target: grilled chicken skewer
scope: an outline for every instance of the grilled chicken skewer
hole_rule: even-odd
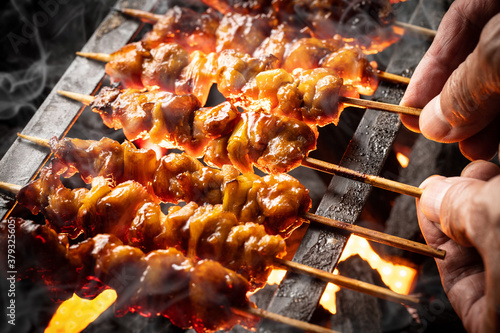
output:
[[[282,122],[280,117],[276,121],[270,116],[264,116],[254,113],[249,113],[245,120],[239,122],[229,135],[217,137],[212,131],[211,136],[217,138],[204,147],[200,147],[199,143],[191,139],[191,143],[196,147],[184,147],[188,154],[199,157],[200,151],[205,150],[205,161],[219,167],[225,164],[231,164],[244,173],[252,172],[251,163],[270,173],[286,172],[301,164],[308,167],[350,178],[402,194],[420,197],[422,189],[379,177],[356,172],[333,164],[326,163],[307,157],[307,153],[316,146],[316,133],[309,127],[298,122],[288,122],[292,119]],[[136,139],[138,135],[151,129],[151,114],[140,113],[141,117],[149,119],[148,128],[140,127],[140,119],[132,114],[128,115],[124,110],[113,109],[113,103],[101,103],[95,104],[95,97],[91,96],[59,91],[60,94],[88,105],[91,104],[95,106],[103,105],[102,110],[97,109],[109,127],[119,128],[128,126],[128,122],[135,121],[132,133],[128,128],[125,132],[126,137],[130,140]],[[104,95],[107,91],[119,96],[119,90],[110,90],[105,88]],[[226,119],[233,119],[227,112]],[[120,106],[121,100],[117,101],[116,106]],[[176,126],[173,124],[168,124],[171,128]],[[163,108],[169,104],[161,104]],[[134,110],[141,110],[137,106]],[[190,128],[189,133],[193,132]],[[179,124],[183,123],[177,120]]]
[[[296,5],[292,2],[287,2],[284,8],[278,8],[262,7],[257,11],[235,11],[231,6],[227,6],[228,10],[222,9],[222,17],[210,9],[201,13],[183,7],[173,6],[166,14],[162,15],[131,9],[119,9],[123,14],[140,19],[153,25],[153,30],[144,36],[143,40],[153,46],[163,42],[178,41],[189,47],[200,48],[211,51],[232,48],[251,54],[268,41],[271,36],[281,29],[292,31],[294,35],[309,37],[315,37],[325,40],[336,39],[362,49],[367,54],[379,52],[399,40],[406,30],[419,33],[427,37],[435,35],[434,31],[399,22],[394,22],[388,6],[382,12],[390,14],[385,18],[374,21],[373,11],[369,14],[358,4],[351,4],[348,15],[343,17],[343,21],[353,19],[353,22],[334,22],[340,8],[312,8],[309,1],[303,1]],[[347,3],[339,1],[337,5]],[[359,20],[353,16],[358,15]]]
[[[405,114],[419,115],[420,109],[403,107],[358,99],[360,93],[372,94],[377,87],[377,79],[354,58],[358,57],[345,49],[342,55],[338,52],[331,58],[326,58],[323,67],[318,67],[315,60],[308,63],[306,55],[315,47],[324,48],[315,42],[300,47],[293,63],[288,64],[289,69],[277,67],[277,59],[270,54],[254,58],[233,50],[225,50],[216,56],[213,52],[207,56],[198,51],[190,61],[187,53],[177,43],[162,44],[156,52],[147,52],[141,43],[129,44],[121,50],[110,55],[91,53],[78,53],[76,54],[99,60],[107,60],[106,71],[110,76],[121,81],[125,87],[158,89],[179,94],[194,94],[204,106],[212,84],[216,83],[218,89],[226,99],[243,108],[259,110],[281,114],[321,126],[331,123],[337,123],[344,104],[357,107],[367,107]],[[300,70],[289,74],[298,66],[302,66]],[[316,51],[314,58],[321,51]]]
[[[112,190],[100,177],[94,182],[95,186],[91,190],[81,189],[69,190],[60,184],[60,180],[52,174],[49,168],[43,170],[40,178],[21,188],[17,194],[18,201],[35,213],[42,211],[51,227],[57,231],[70,231],[73,237],[83,231],[88,238],[100,233],[111,233],[126,244],[139,247],[146,250],[155,250],[173,246],[194,258],[216,259],[229,268],[236,269],[250,280],[253,289],[260,287],[264,284],[270,271],[269,267],[275,263],[282,267],[290,266],[293,270],[316,276],[325,281],[389,300],[411,304],[419,301],[413,297],[400,295],[389,290],[344,277],[319,271],[303,265],[290,263],[279,258],[284,252],[284,243],[281,237],[266,235],[262,226],[254,223],[240,224],[232,213],[223,211],[220,206],[203,206],[199,208],[193,203],[182,208],[178,206],[170,209],[169,215],[164,216],[161,212],[159,206],[155,205],[142,186],[134,182],[122,183]]]
[[[275,56],[279,52],[263,50],[256,56],[250,56],[234,50],[224,50],[219,53],[213,53],[206,54],[200,51],[195,51],[190,54],[181,46],[175,42],[163,43],[152,49],[148,49],[144,42],[138,42],[126,45],[119,50],[111,54],[77,52],[77,55],[106,63],[106,73],[114,80],[120,81],[125,88],[155,88],[179,94],[192,93],[196,95],[203,106],[213,83],[223,84],[226,73],[236,72],[247,82],[253,79],[262,71],[281,68],[291,74],[295,69],[308,70],[322,67],[331,70],[362,95],[372,95],[378,87],[378,79],[382,79],[396,83],[408,84],[410,79],[374,69],[360,51],[352,47],[340,47],[333,43],[328,43],[312,38],[302,38],[291,44],[285,60]]]
[[[118,293],[115,305],[115,315],[122,316],[129,312],[136,312],[146,316],[164,316],[170,319],[173,324],[184,329],[192,328],[198,333],[232,329],[236,324],[251,329],[259,323],[259,317],[271,319],[303,330],[319,333],[335,333],[334,331],[312,324],[279,316],[257,308],[248,298],[249,284],[245,278],[212,260],[193,261],[174,248],[152,251],[147,254],[135,247],[123,244],[118,238],[109,234],[101,234],[76,244],[69,246],[65,235],[57,233],[46,225],[39,225],[29,221],[11,218],[0,223],[0,248],[7,250],[7,236],[15,232],[16,240],[24,250],[19,254],[26,255],[19,261],[18,274],[22,279],[42,280],[59,300],[65,300],[75,292],[81,297],[91,299],[107,288],[112,288]]]
[[[196,160],[184,154],[170,154],[156,162],[154,151],[142,149],[138,150],[129,142],[121,143],[105,138],[99,141],[72,139],[58,139],[45,140],[23,135],[18,136],[52,149],[55,157],[52,163],[54,172],[70,177],[76,172],[80,172],[82,179],[89,184],[95,177],[103,176],[116,185],[131,179],[140,183],[155,197],[164,202],[177,203],[182,200],[186,202],[193,201],[200,205],[207,204],[222,204],[225,211],[233,212],[240,221],[252,221],[267,224],[265,221],[281,221],[269,223],[266,230],[273,234],[280,234],[286,237],[305,220],[330,226],[364,237],[373,241],[393,246],[433,257],[444,258],[444,251],[433,249],[426,245],[323,217],[307,212],[310,206],[308,192],[299,182],[289,175],[283,175],[259,177],[254,174],[238,175],[232,167],[228,166],[221,171],[203,166]],[[162,192],[155,196],[155,189]],[[280,227],[270,227],[276,225]]]
[[[260,177],[255,174],[240,174],[234,167],[227,165],[221,170],[204,166],[197,159],[185,154],[171,153],[158,159],[153,150],[135,148],[133,144],[127,141],[121,144],[109,138],[104,138],[99,141],[74,139],[61,139],[42,140],[26,136],[20,136],[50,148],[54,154],[52,165],[53,173],[71,178],[78,171],[85,183],[90,183],[97,177],[102,176],[116,184],[132,180],[144,186],[156,202],[177,204],[181,202],[194,202],[198,204],[223,205],[225,211],[232,212],[242,222],[255,222],[266,225],[266,230],[272,234],[279,234],[285,237],[302,224],[301,216],[309,210],[311,203],[309,192],[298,180],[287,174],[268,175]]]
[[[309,151],[315,149],[317,133],[315,127],[311,127],[303,122],[283,116],[277,116],[260,112],[247,112],[241,113],[231,104],[226,102],[214,107],[201,108],[197,99],[192,95],[176,95],[166,92],[142,92],[135,90],[122,91],[105,87],[96,97],[60,92],[66,96],[90,104],[94,111],[99,113],[106,126],[117,129],[122,128],[127,139],[148,138],[152,143],[168,148],[180,148],[196,158],[204,155],[204,161],[213,166],[221,167],[225,164],[231,164],[244,173],[253,173],[253,165],[269,173],[285,172],[299,165]]]

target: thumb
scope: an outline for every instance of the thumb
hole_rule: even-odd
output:
[[[497,227],[500,222],[500,208],[498,204],[498,198],[500,198],[500,176],[496,176],[488,181],[462,177],[445,178],[441,177],[432,177],[426,180],[421,186],[424,190],[419,203],[423,214],[430,220],[440,224],[443,231],[447,236],[464,246],[474,246],[480,251],[488,246],[488,241],[494,237],[495,245],[500,237]]]
[[[487,127],[499,114],[500,94],[500,13],[490,20],[483,30],[478,45],[471,55],[454,71],[447,81],[441,93],[425,106],[420,117],[420,128],[423,134],[430,139],[442,142],[460,142],[472,137]]]

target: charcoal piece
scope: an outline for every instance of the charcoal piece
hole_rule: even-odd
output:
[[[367,332],[377,333],[382,332],[381,327],[381,322],[382,316],[379,301],[377,298],[354,291],[346,289],[342,289],[336,293],[337,301],[337,313],[331,317],[331,329],[344,333]],[[370,265],[360,257],[356,255],[338,264],[339,274],[372,284],[381,283],[380,275],[372,269]]]

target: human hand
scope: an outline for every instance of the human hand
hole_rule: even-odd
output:
[[[411,81],[401,102],[402,105],[424,108],[419,118],[411,116],[402,116],[401,119],[405,126],[414,131],[421,131],[423,135],[432,140],[446,143],[459,142],[462,153],[471,160],[481,159],[490,160],[497,150],[500,134],[500,0],[456,0],[443,18],[434,41],[413,74]]]
[[[436,260],[441,277],[443,287],[452,305],[469,332],[495,332],[500,330],[500,168],[493,163],[482,161],[477,161],[470,164],[462,171],[462,177],[447,178],[443,177],[430,177],[421,186],[424,190],[420,200],[417,200],[417,210],[420,226],[427,243],[431,246],[441,248],[447,252],[445,260]]]

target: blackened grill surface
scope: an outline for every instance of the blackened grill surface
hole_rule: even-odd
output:
[[[350,143],[340,164],[345,167],[371,174],[379,174],[401,125],[398,115],[371,110],[367,110]],[[288,273],[281,283],[267,310],[300,320],[309,321],[317,307],[327,283],[294,273]],[[371,190],[371,186],[340,177],[334,176],[317,210],[317,214],[350,223],[355,223],[359,217]],[[309,266],[332,272],[336,266],[347,241],[347,236],[312,224],[305,235],[295,255],[293,260]],[[394,47],[394,53],[386,70],[391,73],[407,75],[413,71],[431,43],[421,39],[406,37]],[[430,27],[426,11],[432,8],[435,17],[442,18],[448,6],[437,1],[430,5],[424,1],[407,1],[400,8],[398,20]],[[404,93],[405,88],[382,83],[374,96],[374,100],[398,104]],[[276,324],[265,320],[257,332],[277,332]],[[431,22],[431,28],[437,28],[433,23]]]

